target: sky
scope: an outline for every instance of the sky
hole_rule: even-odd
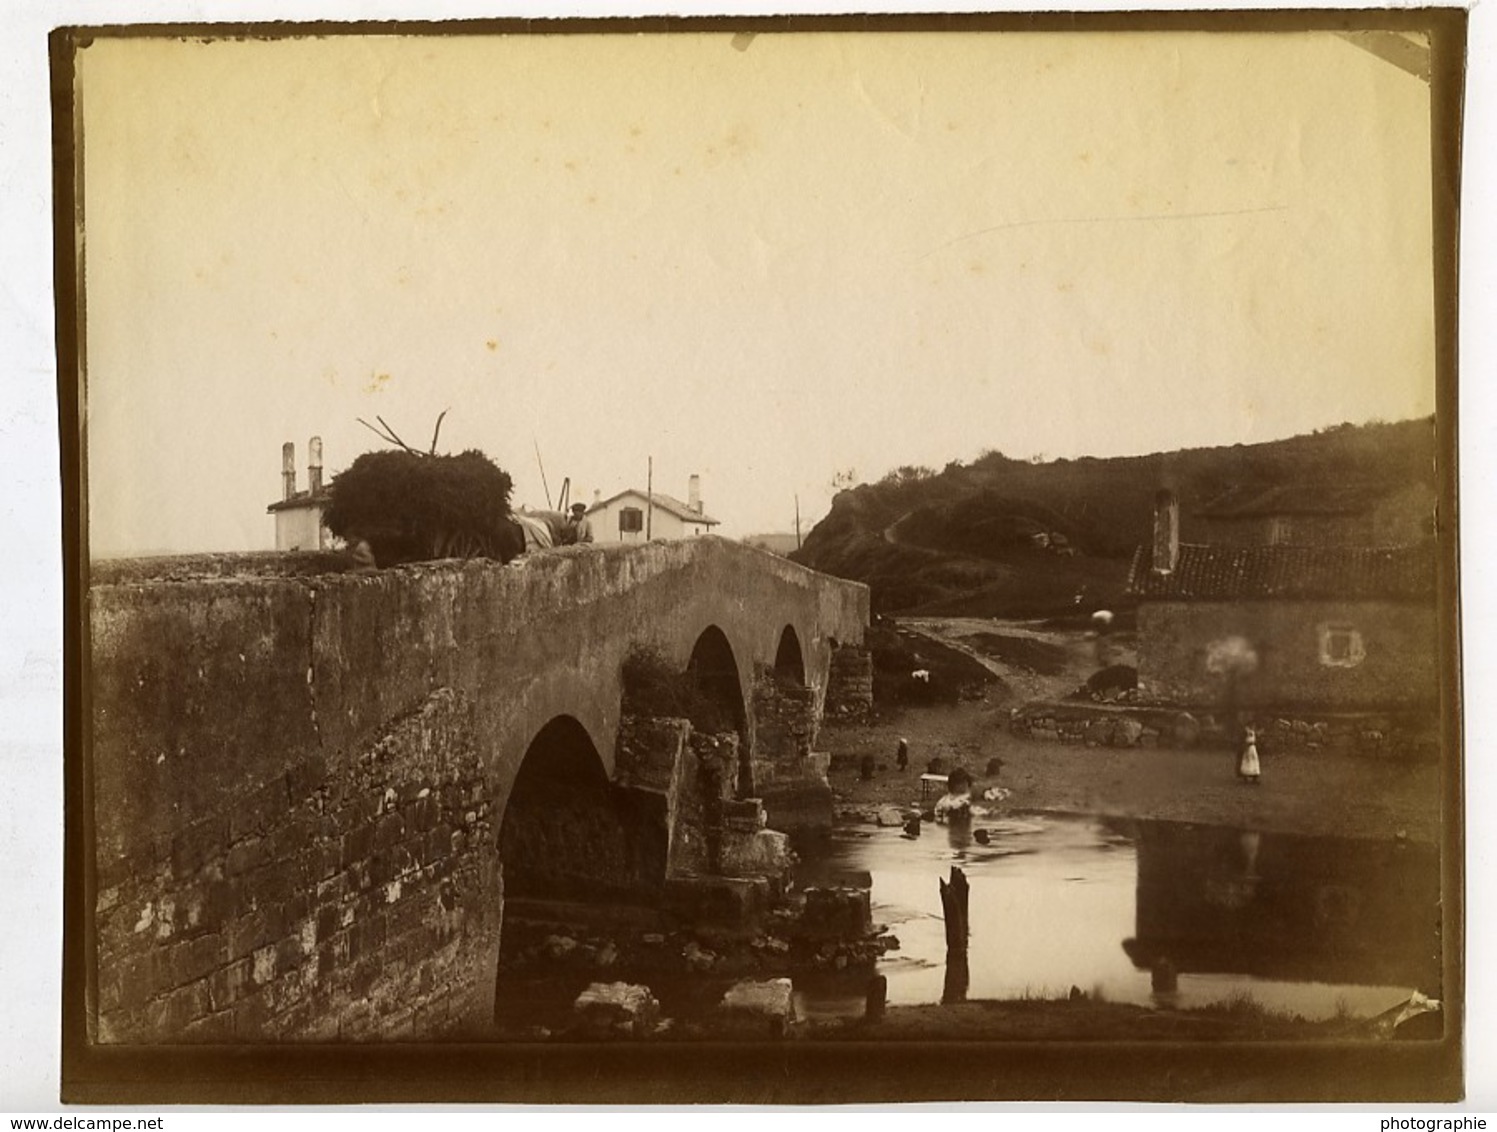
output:
[[[1016,457],[1126,454],[1273,439],[1344,421],[1406,418],[1434,411],[1428,84],[1336,35],[1316,33],[875,33],[734,35],[717,32],[667,35],[344,37],[259,42],[99,39],[81,53],[89,526],[94,555],[271,548],[283,441],[293,440],[303,488],[308,437],[322,436],[328,476],[382,442],[357,422],[381,416],[408,442],[424,449],[443,410],[440,451],[479,447],[515,477],[515,503],[543,507],[569,477],[573,500],[643,486],[652,459],[655,489],[685,498],[688,475],[701,474],[704,505],[728,536],[793,529],[797,497],[806,528],[825,513],[839,472],[868,482],[901,465],[941,466],[995,449]]]

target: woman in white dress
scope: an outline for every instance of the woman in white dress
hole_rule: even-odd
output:
[[[1239,759],[1237,772],[1240,780],[1246,783],[1258,784],[1260,777],[1260,761],[1256,746],[1256,732],[1254,728],[1246,727],[1244,733],[1243,747]]]

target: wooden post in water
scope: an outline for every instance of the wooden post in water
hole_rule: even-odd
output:
[[[969,925],[968,915],[969,899],[969,887],[964,873],[960,868],[952,866],[950,882],[939,880],[947,947],[945,975],[942,998],[943,1004],[965,1001],[969,982],[968,949]]]
[[[865,999],[865,1019],[869,1021],[878,1021],[884,1017],[887,997],[887,977],[883,975],[875,975],[870,980],[867,987]]]
[[[966,955],[969,931],[968,911],[969,901],[969,886],[964,873],[960,868],[952,866],[950,882],[939,880],[948,953],[956,951]]]

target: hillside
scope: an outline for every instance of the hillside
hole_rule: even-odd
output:
[[[820,570],[870,584],[875,611],[953,616],[1054,616],[1119,606],[1133,549],[1151,539],[1153,498],[1162,485],[1174,489],[1180,502],[1182,540],[1201,540],[1198,512],[1225,495],[1288,488],[1311,496],[1333,484],[1400,486],[1436,482],[1433,418],[1391,424],[1343,425],[1280,441],[1175,451],[1144,456],[1026,462],[991,452],[966,465],[954,461],[941,472],[903,467],[880,481],[839,493],[828,516],[810,531],[794,559]]]
[[[739,540],[748,545],[755,546],[783,556],[791,555],[797,548],[797,536],[792,532],[766,532],[745,536]]]

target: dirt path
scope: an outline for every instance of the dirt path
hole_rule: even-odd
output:
[[[1441,829],[1439,767],[1427,763],[1411,764],[1327,752],[1285,753],[1262,749],[1263,778],[1256,788],[1237,782],[1233,753],[1220,749],[1091,748],[1018,738],[1007,732],[1007,709],[976,703],[908,710],[898,717],[864,725],[830,725],[823,731],[820,746],[834,755],[831,782],[841,808],[877,803],[912,805],[920,798],[919,775],[933,756],[943,758],[948,766],[963,765],[976,776],[979,788],[998,784],[1012,792],[1002,809],[1076,813],[1213,824],[1299,834],[1359,838],[1395,838],[1400,832],[1413,841],[1437,843]],[[862,755],[871,753],[882,768],[871,782],[860,781],[857,768]],[[912,763],[905,773],[895,770],[894,755],[899,738],[908,738]],[[995,755],[1004,762],[996,779],[984,772]]]
[[[1044,698],[1059,698],[1075,690],[1095,668],[1095,642],[1084,633],[1042,629],[1037,623],[979,618],[899,618],[899,626],[967,655],[1001,678],[1013,693],[1012,702]]]

